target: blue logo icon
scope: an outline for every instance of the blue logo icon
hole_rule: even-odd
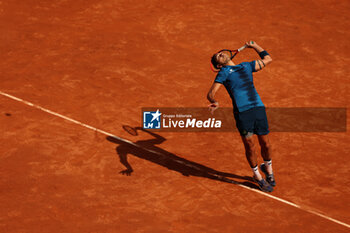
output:
[[[161,114],[158,109],[156,112],[147,111],[143,112],[143,128],[148,129],[159,129],[161,126]]]

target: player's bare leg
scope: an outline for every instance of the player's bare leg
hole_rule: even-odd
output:
[[[256,148],[254,140],[253,135],[249,135],[251,136],[241,136],[245,148],[245,152],[247,160],[250,166],[253,170],[254,178],[261,181],[262,177],[258,170],[253,168],[257,168],[257,159]]]
[[[272,158],[271,155],[272,150],[270,142],[268,135],[258,135],[258,139],[261,149],[261,156],[263,157],[264,161],[271,161]],[[268,174],[272,174],[272,165],[267,165],[265,164]]]
[[[258,135],[259,145],[260,143],[261,149],[261,154],[264,160],[264,164],[261,164],[260,166],[261,170],[265,173],[266,177],[266,179],[270,185],[275,186],[276,184],[273,173],[272,164],[272,149],[270,141],[268,135]]]
[[[272,192],[273,190],[272,186],[265,181],[261,175],[258,168],[257,161],[257,157],[255,149],[255,144],[253,136],[253,134],[246,136],[241,136],[243,142],[245,147],[246,157],[249,164],[250,165],[253,172],[253,177],[258,184],[261,190],[265,192]]]
[[[272,150],[270,141],[268,135],[258,135],[259,145],[260,143],[261,149],[261,154],[264,160],[269,160],[273,159],[271,157]]]

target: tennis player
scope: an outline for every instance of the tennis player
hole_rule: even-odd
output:
[[[249,62],[245,62],[235,65],[229,56],[225,52],[220,52],[213,55],[211,60],[212,64],[216,69],[220,70],[217,75],[214,82],[207,95],[207,99],[210,101],[209,110],[213,113],[219,106],[218,102],[214,99],[216,93],[222,85],[224,85],[232,100],[236,125],[240,133],[245,149],[246,157],[253,172],[253,177],[262,191],[268,192],[272,192],[273,188],[276,184],[272,168],[271,151],[271,146],[268,136],[269,130],[265,107],[254,86],[252,73],[259,71],[272,62],[272,59],[268,52],[253,41],[246,43],[247,48],[252,48],[258,53],[261,59]],[[261,149],[261,154],[264,161],[260,166],[261,171],[265,174],[265,180],[259,172],[257,161],[256,146],[253,136],[256,133]]]

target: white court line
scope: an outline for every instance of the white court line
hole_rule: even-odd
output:
[[[88,125],[73,119],[52,111],[39,106],[32,103],[0,91],[0,94],[11,99],[21,102],[27,105],[38,109],[43,111],[71,122],[80,125],[84,127],[95,131],[103,134],[109,136],[113,137],[119,140],[152,153],[158,154],[162,156],[164,156],[163,155],[155,151],[150,150],[142,147],[128,140],[119,137],[107,132],[94,127]],[[269,194],[256,189],[251,188],[237,183],[235,183],[239,186],[246,189],[253,191],[257,193],[278,201],[310,213],[338,224],[350,228],[350,225],[348,224],[327,216],[312,210],[307,209],[300,206],[296,204],[278,197]],[[186,166],[190,166],[187,163]],[[183,162],[181,161],[176,161],[179,162]],[[195,168],[196,170],[196,167],[192,167]]]

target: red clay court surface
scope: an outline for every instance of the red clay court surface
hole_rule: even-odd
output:
[[[209,173],[225,174],[228,178],[244,185],[254,186],[247,177],[252,174],[245,159],[243,146],[237,133],[158,133],[167,140],[157,145],[150,143],[151,136],[143,132],[134,137],[123,130],[122,125],[140,126],[141,107],[203,107],[207,105],[206,94],[214,78],[209,66],[209,59],[212,53],[223,48],[239,48],[245,41],[255,40],[272,55],[274,61],[268,68],[254,75],[256,88],[267,107],[349,107],[349,38],[350,1],[270,1],[266,3],[255,1],[138,1],[100,0],[52,1],[0,1],[0,66],[1,70],[0,99],[0,232],[251,232],[350,232],[350,218],[349,131],[338,133],[270,133],[274,148],[273,163],[278,185],[270,197],[239,185],[212,179]],[[119,174],[125,168],[120,161],[121,153],[128,153],[127,158],[134,171],[130,176]],[[235,58],[236,63],[258,58],[253,50],[245,50]],[[142,148],[115,140],[108,140],[101,130],[136,143]],[[222,107],[231,107],[231,101],[223,88],[217,97]],[[10,98],[5,93],[36,105],[32,106]],[[63,115],[66,119],[45,111],[38,106]],[[201,167],[201,173],[188,164]],[[162,154],[152,153],[146,150],[155,150]],[[85,125],[94,127],[99,130],[90,129]]]

